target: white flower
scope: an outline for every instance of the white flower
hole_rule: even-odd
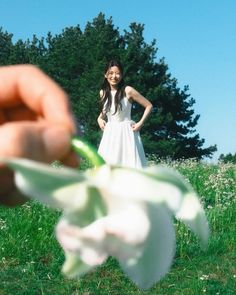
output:
[[[208,223],[201,205],[196,195],[189,184],[176,172],[167,168],[156,166],[142,170],[138,170],[104,165],[99,168],[82,173],[68,168],[57,169],[47,165],[27,160],[9,159],[6,163],[16,171],[16,184],[23,193],[52,207],[63,210],[63,214],[56,228],[56,236],[64,250],[66,259],[63,268],[63,272],[70,277],[79,277],[91,269],[101,264],[110,256],[117,258],[123,270],[140,288],[147,289],[160,279],[169,271],[175,252],[175,235],[173,223],[173,216],[183,221],[200,239],[203,245],[206,246],[209,233]]]

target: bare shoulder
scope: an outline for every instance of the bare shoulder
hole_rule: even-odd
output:
[[[132,96],[132,95],[135,90],[134,88],[130,86],[126,86],[125,89],[126,96],[128,97]]]
[[[150,106],[151,106],[151,104],[149,100],[147,99],[140,93],[134,88],[130,86],[126,86],[125,90],[126,96],[129,100],[129,101],[136,102],[145,107]]]

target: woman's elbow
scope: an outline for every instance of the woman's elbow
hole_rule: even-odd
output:
[[[153,107],[152,102],[151,104],[150,102],[149,107],[150,113],[152,111]]]

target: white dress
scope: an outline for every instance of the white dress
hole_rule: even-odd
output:
[[[131,111],[132,105],[126,97],[121,100],[122,110],[118,110],[114,115],[115,108],[114,99],[115,95],[115,91],[111,91],[112,99],[111,109],[107,113],[107,121],[98,150],[98,152],[104,159],[108,164],[117,165],[136,168],[141,168],[146,166],[146,159],[144,151],[143,146],[139,132],[132,130],[131,125],[135,122],[131,120]]]

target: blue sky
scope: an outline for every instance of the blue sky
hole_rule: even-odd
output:
[[[236,124],[236,0],[148,0],[144,1],[130,0],[119,0],[115,1],[105,0],[89,0],[83,1],[75,0],[0,0],[0,27],[14,35],[13,40],[32,38],[34,33],[38,37],[43,37],[50,31],[54,34],[58,34],[66,27],[80,25],[82,30],[87,22],[92,20],[102,11],[107,18],[112,17],[114,26],[119,28],[121,33],[129,28],[129,24],[133,22],[145,24],[144,35],[145,41],[149,43],[156,38],[158,47],[157,60],[164,56],[173,77],[177,78],[181,89],[185,85],[189,85],[189,92],[196,102],[193,107],[196,114],[200,114],[200,118],[196,129],[201,138],[205,138],[205,147],[217,144],[218,152],[214,155],[214,159],[218,158],[219,154],[236,153],[236,138],[235,134]]]

